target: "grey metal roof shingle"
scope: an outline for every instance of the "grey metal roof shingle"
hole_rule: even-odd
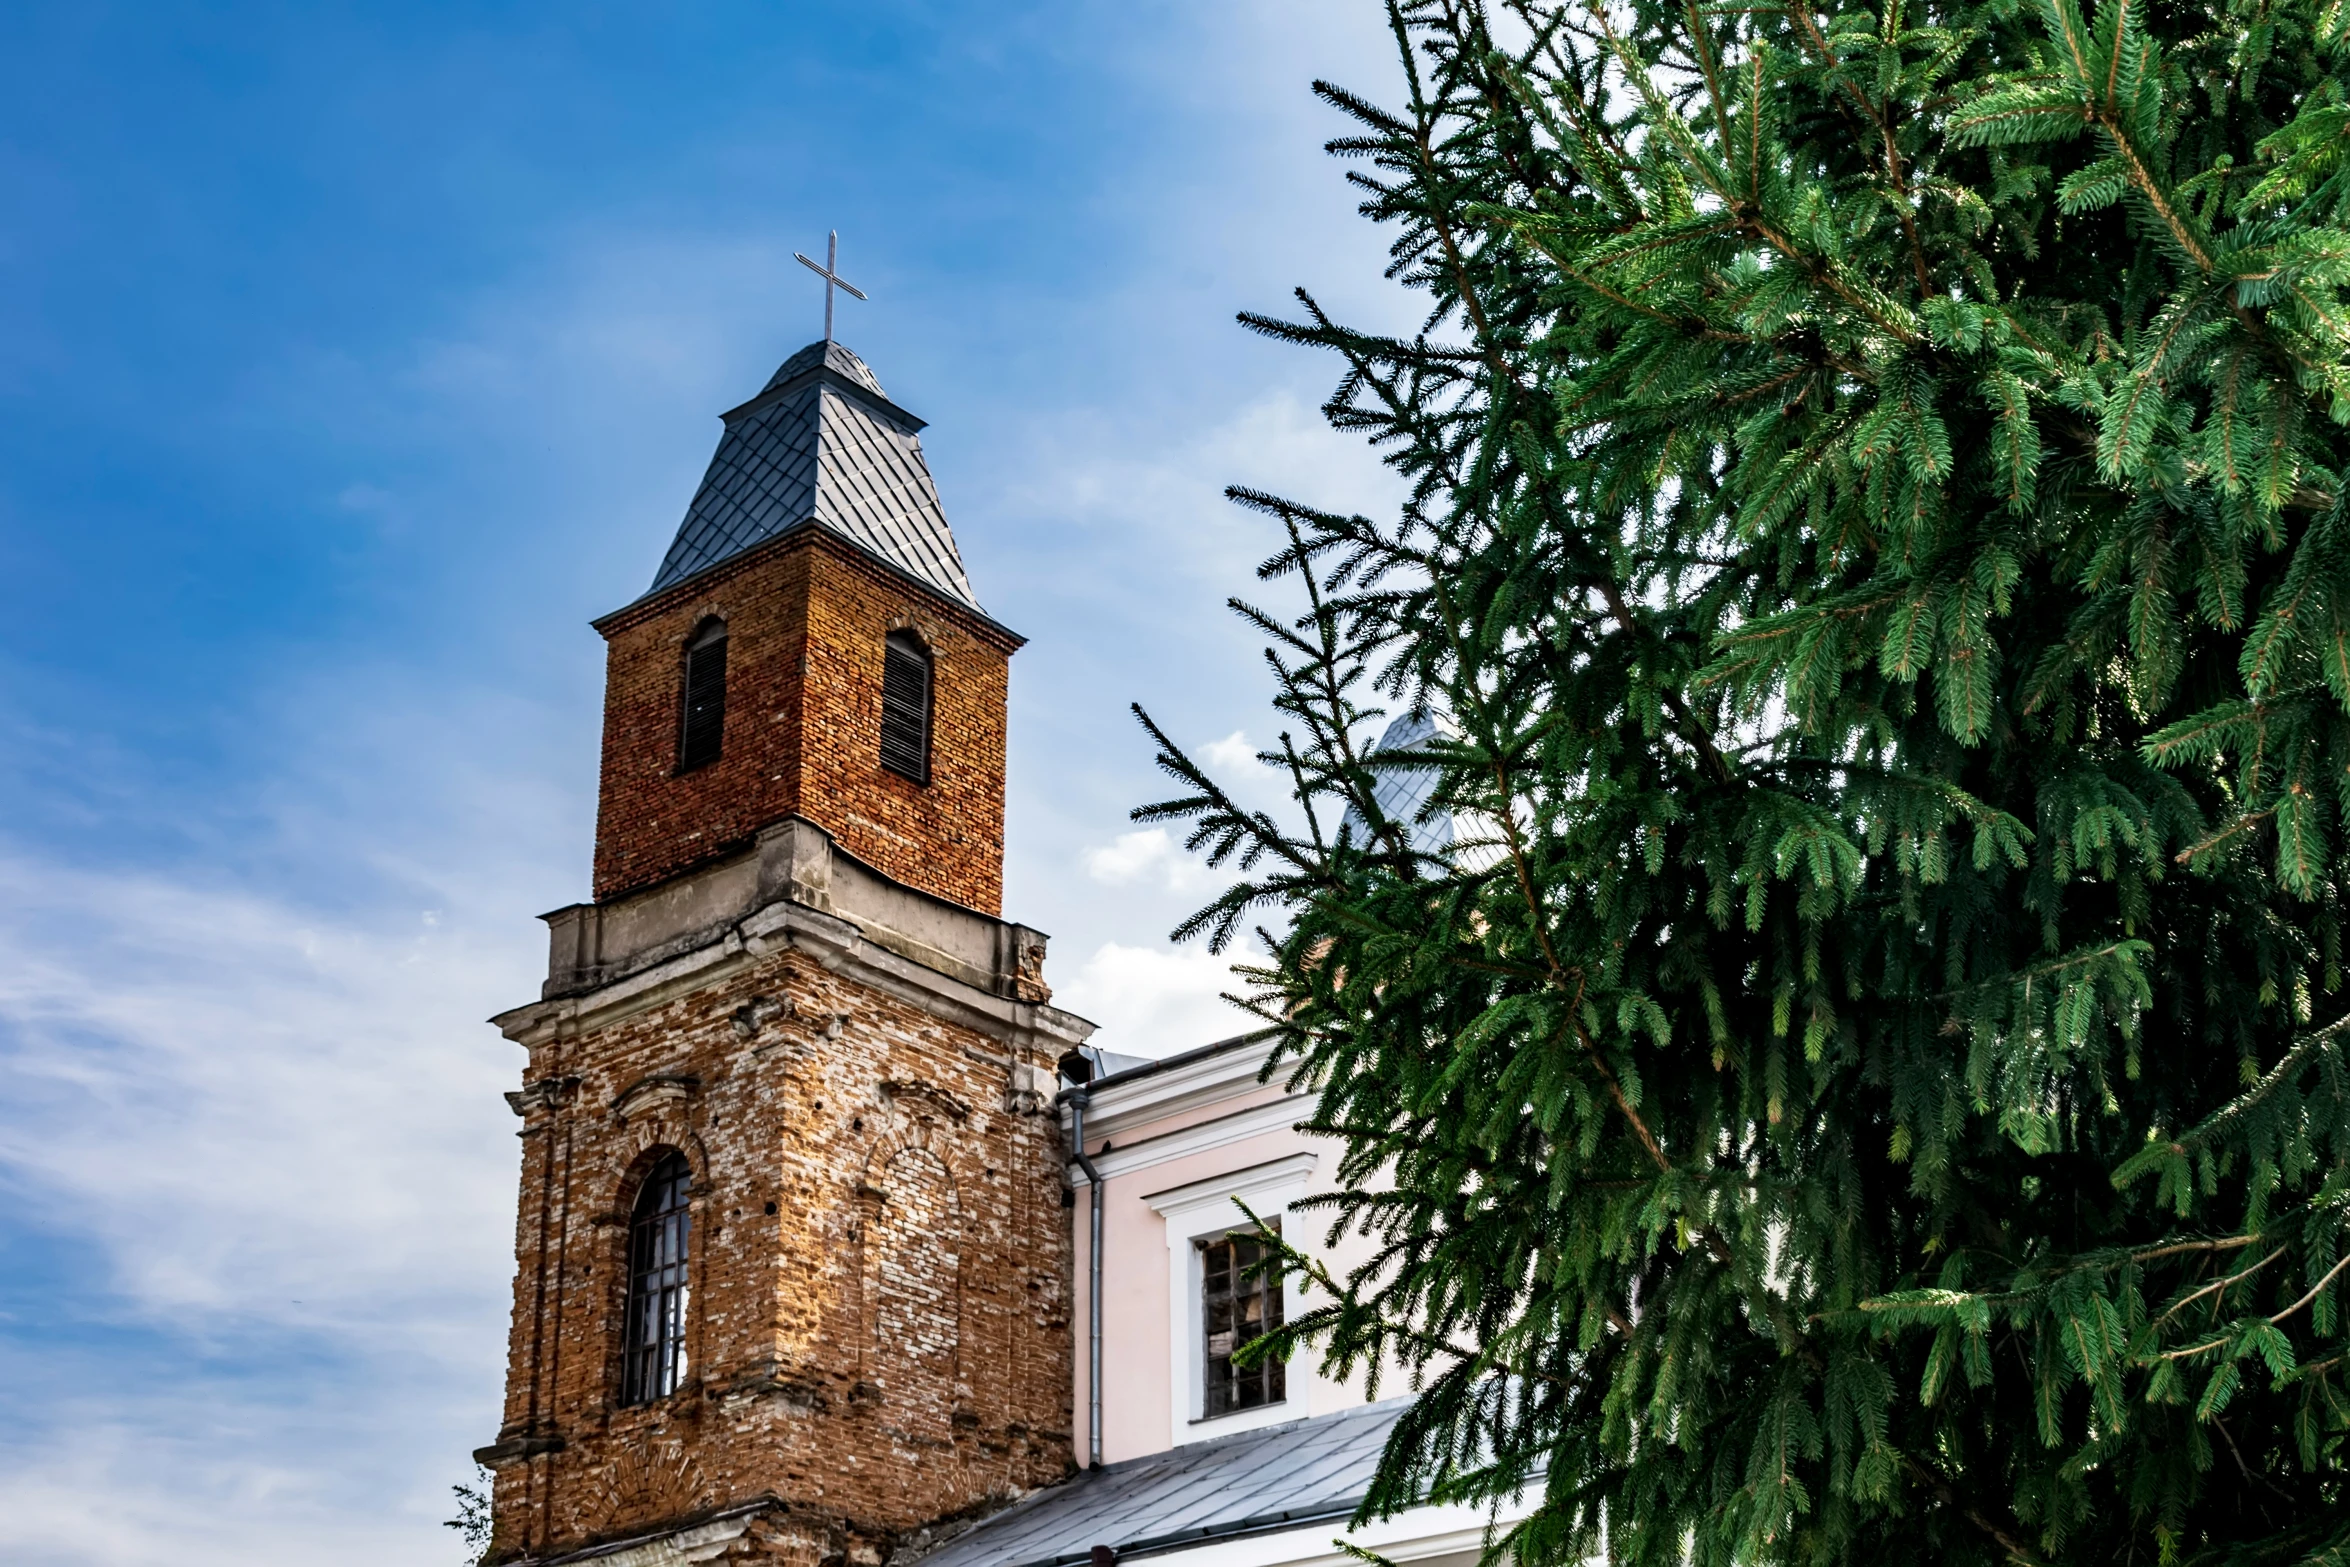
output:
[[[657,593],[750,548],[801,526],[820,526],[879,557],[954,601],[979,610],[917,437],[923,422],[890,402],[868,365],[836,341],[809,345],[786,360],[757,397],[724,415],[726,431],[650,590]]]
[[[921,1567],[1051,1567],[1083,1561],[1094,1545],[1109,1545],[1125,1557],[1151,1554],[1214,1538],[1344,1520],[1364,1496],[1391,1427],[1411,1400],[1407,1396],[1312,1419],[1289,1422],[1105,1466],[1033,1494],[945,1543],[922,1560]]]

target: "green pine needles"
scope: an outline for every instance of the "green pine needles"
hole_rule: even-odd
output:
[[[1263,922],[1255,1005],[1313,1084],[1351,1187],[1331,1216],[1374,1237],[1378,1255],[1270,1347],[1405,1372],[1423,1392],[1387,1450],[1369,1511],[1418,1499],[1539,1503],[1500,1543],[1520,1562],[1728,1563],[2350,1563],[2350,1030],[2342,950],[2350,881],[2350,17],[2337,0],[1840,0],[1800,4],[1394,0],[1404,79],[1393,108],[1320,87],[1359,129],[1339,142],[1428,317],[1411,339],[1348,330],[1305,299],[1301,319],[1248,324],[1344,361],[1330,419],[1374,441],[1412,488],[1398,516],[1376,520],[1248,493],[1287,539],[1265,572],[1301,593],[1299,614],[1244,609],[1269,636],[1292,818],[1247,810],[1153,728],[1184,797],[1147,809],[1243,878],[1184,929],[1221,945]],[[1375,787],[1393,769],[1431,769],[1458,841],[1383,813]],[[1369,752],[1381,719],[1426,705],[1446,722],[1416,750]]]

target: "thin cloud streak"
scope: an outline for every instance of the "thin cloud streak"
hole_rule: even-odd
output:
[[[450,1226],[511,1173],[483,1144],[484,1112],[511,1075],[479,1037],[492,998],[508,999],[518,944],[427,926],[412,912],[406,930],[329,920],[231,888],[201,888],[153,876],[73,872],[19,854],[0,861],[0,1165],[75,1232],[107,1248],[116,1286],[139,1311],[160,1317],[193,1308],[237,1318],[386,1321],[497,1268],[504,1226],[493,1220]]]
[[[47,1321],[8,1323],[6,1362],[38,1353],[56,1398],[25,1397],[0,1445],[0,1538],[15,1563],[414,1561],[455,1456],[494,1426],[514,1149],[499,1091],[513,1075],[479,1018],[513,996],[514,942],[458,924],[339,919],[228,887],[63,870],[10,847],[0,862],[0,1168],[18,1213],[41,1219],[17,1245],[95,1252],[104,1287],[77,1300],[50,1301]],[[30,1395],[48,1380],[18,1371],[11,1386]],[[35,1351],[25,1331],[71,1335]]]
[[[1172,950],[1109,942],[1100,945],[1056,992],[1055,1002],[1098,1024],[1092,1043],[1117,1053],[1157,1058],[1262,1027],[1257,1018],[1222,999],[1224,994],[1246,991],[1230,972],[1229,961],[1197,945]]]

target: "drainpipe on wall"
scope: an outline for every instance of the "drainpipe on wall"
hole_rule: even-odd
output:
[[[1087,1434],[1088,1468],[1100,1469],[1102,1463],[1103,1237],[1103,1176],[1086,1151],[1085,1112],[1089,1102],[1093,1062],[1074,1050],[1061,1060],[1062,1071],[1078,1085],[1059,1096],[1071,1105],[1073,1158],[1088,1180],[1089,1220],[1088,1349],[1088,1417]]]

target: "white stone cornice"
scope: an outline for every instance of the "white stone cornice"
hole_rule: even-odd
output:
[[[775,1509],[771,1501],[736,1509],[682,1529],[572,1552],[522,1567],[569,1567],[569,1563],[597,1567],[688,1567],[721,1559],[761,1515]]]
[[[1105,1181],[1124,1176],[1194,1154],[1270,1133],[1290,1129],[1312,1112],[1313,1100],[1302,1096],[1286,1096],[1277,1100],[1096,1154],[1093,1161]],[[1068,1166],[1069,1185],[1080,1190],[1089,1183],[1082,1170],[1074,1164]]]
[[[1142,1200],[1162,1217],[1177,1218],[1211,1207],[1227,1213],[1233,1199],[1245,1200],[1282,1187],[1294,1185],[1310,1177],[1319,1160],[1315,1152],[1305,1151],[1244,1169],[1221,1174],[1164,1191],[1144,1195]]]
[[[1267,1038],[1241,1038],[1222,1048],[1203,1051],[1193,1058],[1104,1078],[1088,1095],[1086,1118],[1089,1136],[1116,1140],[1131,1129],[1251,1093],[1259,1087],[1257,1079],[1275,1042]],[[1273,1083],[1284,1081],[1277,1071]]]
[[[754,911],[704,945],[595,989],[527,1004],[490,1019],[507,1037],[528,1046],[601,1028],[707,986],[770,955],[787,949],[804,952],[827,970],[1008,1044],[1057,1055],[1085,1041],[1093,1024],[1043,1002],[1018,1001],[995,995],[881,946],[852,921],[803,906],[785,896]]]
[[[550,928],[549,978],[541,1000],[491,1019],[508,1037],[526,1045],[593,1030],[699,990],[782,950],[802,950],[829,970],[1019,1049],[1058,1056],[1092,1034],[1092,1023],[1050,1006],[1042,977],[1046,939],[1043,933],[911,888],[844,852],[821,827],[795,816],[771,824],[742,852],[650,889],[607,903],[569,906],[544,916]]]

